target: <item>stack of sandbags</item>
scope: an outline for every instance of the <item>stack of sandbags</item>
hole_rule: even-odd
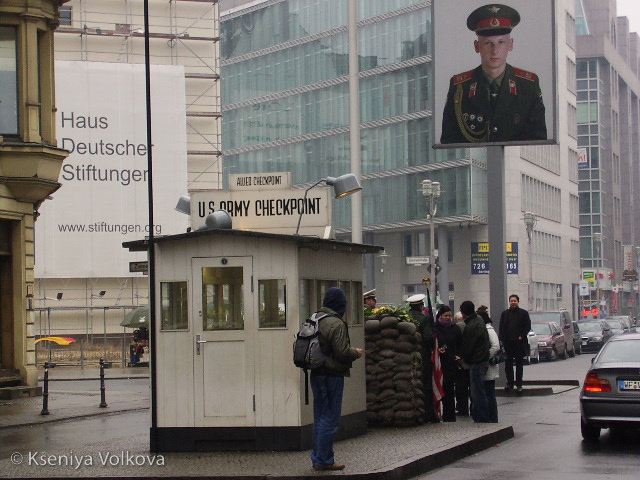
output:
[[[414,323],[402,321],[393,316],[387,316],[380,319],[370,318],[365,321],[365,333],[367,400],[367,417],[369,425],[380,425],[401,427],[412,426],[423,423],[424,415],[424,406],[422,382],[421,340]]]

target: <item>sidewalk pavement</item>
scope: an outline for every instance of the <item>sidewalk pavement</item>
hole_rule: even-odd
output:
[[[338,472],[313,472],[308,451],[282,452],[207,452],[150,454],[148,437],[149,419],[149,396],[147,383],[134,380],[148,378],[148,368],[105,369],[107,408],[101,408],[98,369],[61,368],[50,371],[49,398],[50,415],[40,415],[42,397],[28,398],[0,402],[0,478],[138,478],[142,477],[181,478],[190,477],[245,480],[264,479],[311,479],[326,478],[387,480],[406,479],[445,465],[482,450],[496,446],[514,436],[513,426],[502,424],[475,424],[467,417],[459,417],[459,422],[432,424],[409,428],[372,428],[362,436],[336,442],[336,460],[347,465],[345,470]],[[108,382],[116,379],[133,379],[133,382]],[[42,455],[34,457],[34,448]],[[500,398],[499,403],[513,400]]]

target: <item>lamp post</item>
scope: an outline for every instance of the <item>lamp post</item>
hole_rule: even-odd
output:
[[[434,219],[437,209],[437,201],[440,196],[441,191],[439,182],[433,182],[428,179],[422,181],[422,193],[426,200],[429,222],[430,250],[429,261],[429,282],[431,286],[430,294],[432,298],[432,304],[434,304],[437,297],[435,284],[436,276],[435,270],[436,266],[435,262]]]
[[[595,232],[592,234],[594,250],[597,245],[597,256],[595,255],[593,256],[595,260],[596,264],[596,305],[599,313],[600,309],[600,269],[602,261],[601,259],[602,251],[602,232]]]
[[[533,275],[533,251],[532,246],[533,230],[537,221],[536,215],[532,212],[529,211],[524,213],[523,219],[525,224],[528,241],[528,291],[528,306],[530,310],[536,309],[534,307],[535,298],[534,300]]]
[[[327,185],[334,187],[335,198],[341,198],[352,194],[362,190],[362,188],[356,176],[352,173],[348,173],[336,178],[329,176],[316,182],[306,189],[304,195],[304,203],[306,201],[309,190],[323,182]],[[299,216],[295,235],[298,235],[300,227],[303,212],[301,209]]]

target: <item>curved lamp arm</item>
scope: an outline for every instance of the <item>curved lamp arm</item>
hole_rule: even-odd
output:
[[[316,182],[305,190],[304,198],[304,202],[306,205],[306,202],[308,191],[323,182],[334,187],[335,198],[341,198],[352,194],[362,190],[362,188],[356,176],[352,173],[348,173],[336,178],[334,177],[327,177]],[[301,211],[299,217],[295,235],[298,235],[303,211]]]

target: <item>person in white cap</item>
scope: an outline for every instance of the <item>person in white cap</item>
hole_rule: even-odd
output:
[[[376,297],[376,289],[373,289],[368,291],[363,294],[364,307],[366,308],[375,309],[376,307],[377,302]]]

